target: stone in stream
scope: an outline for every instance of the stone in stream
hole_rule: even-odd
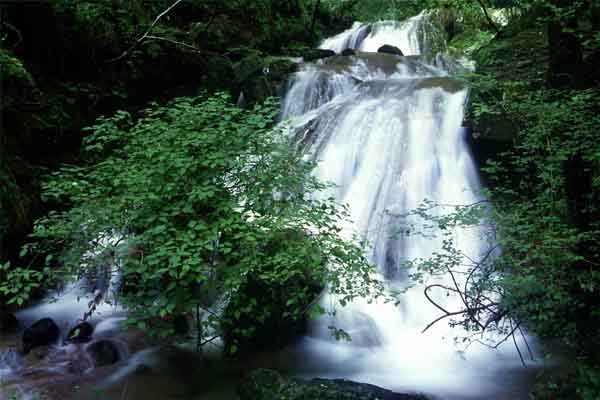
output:
[[[53,320],[49,318],[44,318],[37,321],[23,332],[22,341],[22,349],[24,354],[26,354],[34,348],[52,344],[58,340],[60,332],[59,328]]]
[[[396,393],[373,385],[340,379],[315,379],[308,381],[304,380],[284,378],[277,371],[265,369],[257,369],[249,374],[238,388],[238,393],[241,400],[305,400],[309,399],[320,400],[427,400],[427,397],[420,394],[408,394]]]
[[[387,44],[380,47],[377,52],[380,53],[391,54],[400,56],[404,56],[403,52],[397,47],[389,45],[388,46]]]
[[[83,343],[91,341],[94,329],[92,325],[87,321],[83,321],[78,324],[70,330],[65,340],[66,342],[79,343]]]
[[[348,48],[346,49],[344,49],[341,53],[342,56],[351,56],[356,55],[356,51],[354,49]]]
[[[121,360],[121,356],[119,350],[114,342],[107,340],[100,340],[90,344],[86,349],[88,353],[92,358],[95,366],[99,367],[113,364]]]

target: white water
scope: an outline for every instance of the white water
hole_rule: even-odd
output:
[[[429,257],[442,247],[442,237],[400,236],[396,234],[404,221],[387,213],[398,215],[416,208],[426,199],[442,204],[463,205],[479,201],[480,184],[476,167],[470,154],[461,125],[467,92],[453,84],[446,71],[422,64],[418,59],[358,53],[358,56],[328,59],[306,67],[295,78],[283,104],[283,119],[291,118],[296,138],[307,147],[309,156],[318,161],[317,176],[338,185],[332,192],[338,201],[349,206],[354,225],[346,227],[346,234],[357,233],[372,244],[368,256],[391,287],[404,287],[407,282],[406,272],[401,266],[403,261]],[[520,368],[521,362],[511,342],[495,350],[475,344],[466,352],[452,340],[466,333],[457,328],[450,328],[445,320],[435,325],[425,333],[420,332],[441,314],[423,295],[424,284],[411,289],[403,296],[399,308],[389,304],[370,304],[360,301],[338,310],[335,318],[325,317],[315,324],[313,334],[305,339],[303,349],[308,360],[307,375],[342,377],[374,384],[400,391],[420,391],[448,398],[481,398],[506,393],[506,384],[500,376]],[[339,52],[349,47],[364,51],[376,51],[383,43],[397,46],[407,55],[417,55],[427,48],[426,35],[418,33],[426,15],[422,14],[403,23],[383,22],[371,25],[356,24],[353,28],[325,41],[321,46]],[[489,250],[481,229],[455,229],[452,236],[458,249],[471,258],[479,259]],[[435,300],[451,311],[460,310],[462,303],[459,296],[436,293]],[[331,339],[327,328],[331,324],[352,334],[352,342],[341,343]],[[429,279],[425,284],[438,283],[452,286],[449,275]],[[327,296],[326,306],[335,300]]]

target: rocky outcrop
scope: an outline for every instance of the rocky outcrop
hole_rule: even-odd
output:
[[[346,49],[344,49],[341,53],[342,56],[351,56],[356,55],[356,51],[354,49],[348,48]]]
[[[276,371],[264,369],[259,369],[252,372],[238,388],[238,393],[241,400],[371,400],[428,400],[425,396],[418,394],[406,394],[396,393],[373,385],[345,380],[314,379],[309,381],[284,378]]]
[[[249,105],[264,101],[266,98],[281,95],[281,90],[289,75],[297,70],[298,66],[292,59],[284,57],[272,57],[258,51],[254,50],[252,51],[247,51],[239,61],[234,64],[233,69],[233,73],[235,77],[235,85],[237,90],[244,101],[239,105]],[[240,56],[239,52],[232,55]]]
[[[397,47],[389,45],[384,45],[379,48],[377,52],[379,53],[390,54],[400,56],[404,56],[403,52]]]
[[[45,318],[40,320],[39,320],[25,330],[22,337],[22,347],[23,353],[27,354],[33,349],[37,347],[53,344],[58,340],[60,332],[59,328],[53,320],[49,318]]]

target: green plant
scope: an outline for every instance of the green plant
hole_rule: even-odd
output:
[[[84,142],[89,162],[83,166],[65,166],[44,184],[44,198],[73,206],[67,211],[53,213],[37,221],[30,252],[54,252],[65,276],[74,276],[108,263],[117,266],[125,281],[121,298],[141,328],[196,310],[204,315],[202,331],[218,335],[245,315],[252,315],[250,325],[241,335],[252,336],[255,327],[272,314],[295,320],[305,317],[316,295],[310,284],[327,285],[345,303],[357,296],[379,296],[383,289],[357,245],[340,239],[339,221],[347,213],[331,200],[317,200],[308,195],[326,187],[310,175],[313,164],[302,161],[302,155],[294,151],[283,131],[272,128],[275,105],[271,102],[248,111],[236,108],[224,93],[212,97],[180,98],[165,106],[153,105],[136,121],[127,111],[99,119]],[[278,299],[282,293],[285,300],[284,305],[261,302],[261,297]],[[168,324],[162,335],[173,333]],[[228,308],[224,314],[217,310],[225,304]]]

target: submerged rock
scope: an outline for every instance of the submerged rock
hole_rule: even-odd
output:
[[[66,341],[77,343],[82,343],[91,341],[94,329],[92,325],[88,322],[85,321],[78,324],[70,330],[67,336]]]
[[[95,366],[99,367],[113,364],[121,360],[121,356],[119,350],[114,342],[107,340],[100,340],[90,344],[87,348],[87,351],[92,358]]]
[[[52,344],[58,340],[60,332],[59,328],[53,320],[49,318],[45,318],[40,320],[39,320],[32,325],[23,332],[22,341],[22,349],[25,354],[29,353],[33,348]]]
[[[238,393],[241,400],[344,400],[427,400],[427,397],[420,394],[406,394],[396,393],[373,385],[339,379],[332,380],[326,379],[314,379],[310,381],[284,378],[276,371],[265,369],[259,369],[252,372],[238,388]]]
[[[378,49],[377,53],[391,54],[400,56],[404,56],[403,52],[397,47],[389,45],[383,45]]]

